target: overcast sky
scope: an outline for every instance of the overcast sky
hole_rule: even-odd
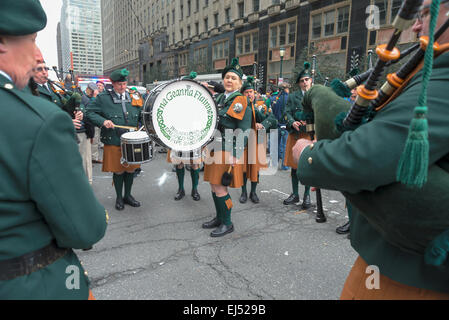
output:
[[[38,33],[37,43],[49,67],[58,66],[57,43],[56,37],[57,33],[57,25],[60,20],[61,10],[62,4],[62,0],[40,0],[41,3],[47,15],[47,24],[46,28],[42,31]],[[50,77],[55,79],[54,72],[50,72]]]

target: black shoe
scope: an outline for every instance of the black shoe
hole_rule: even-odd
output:
[[[350,222],[348,221],[347,223],[341,226],[336,228],[336,233],[341,234],[348,234],[350,231]]]
[[[133,207],[139,207],[141,206],[140,202],[136,200],[130,195],[129,196],[124,198],[124,203]]]
[[[203,222],[202,228],[205,229],[211,229],[219,227],[221,224],[221,222],[216,218],[208,222],[204,223]]]
[[[291,194],[286,200],[283,201],[284,205],[296,204],[297,203],[300,201],[298,195]]]
[[[194,201],[200,201],[200,195],[196,189],[192,190],[192,191],[191,195]]]
[[[121,199],[117,198],[116,201],[116,203],[115,208],[119,211],[125,210],[124,209],[124,200],[120,198]]]
[[[178,192],[175,197],[174,200],[177,201],[178,201],[184,198],[185,194],[185,191],[183,190],[178,190]]]
[[[250,194],[250,198],[252,202],[256,204],[260,202],[260,201],[256,193],[255,192],[251,192]]]
[[[311,204],[310,195],[306,195],[308,196],[304,196],[304,197],[301,207],[305,210],[309,209],[312,205]]]
[[[234,231],[234,227],[232,223],[230,226],[226,226],[225,224],[222,224],[209,235],[212,237],[221,237]]]
[[[244,204],[245,203],[247,202],[248,197],[247,192],[242,192],[240,199],[239,198],[240,203]]]

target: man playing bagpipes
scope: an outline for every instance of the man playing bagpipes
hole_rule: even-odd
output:
[[[293,192],[284,202],[284,205],[294,204],[299,202],[299,182],[297,176],[297,162],[293,160],[292,148],[299,139],[310,139],[310,135],[306,132],[305,128],[306,123],[302,116],[302,107],[301,103],[305,93],[313,86],[312,77],[310,70],[310,63],[306,62],[304,64],[304,68],[298,75],[296,79],[296,83],[299,84],[300,90],[290,94],[287,102],[285,118],[289,132],[285,153],[284,165],[291,168],[291,180]],[[305,186],[302,205],[302,209],[306,210],[311,207],[310,192],[310,186]]]
[[[268,166],[266,156],[266,135],[261,132],[266,131],[277,128],[277,121],[270,109],[264,103],[256,105],[255,86],[254,77],[247,77],[247,79],[242,86],[241,93],[250,99],[253,115],[252,120],[252,128],[253,130],[250,136],[247,149],[245,153],[245,164],[243,178],[242,194],[239,200],[242,203],[246,203],[248,198],[247,189],[247,180],[250,179],[251,183],[250,199],[254,203],[259,203],[260,201],[256,193],[257,184],[259,183],[259,173],[260,169]],[[259,130],[262,134],[259,138]],[[260,139],[262,143],[258,143]]]
[[[449,262],[447,258],[449,250],[449,119],[448,112],[449,90],[449,35],[448,28],[449,2],[436,0],[414,1],[405,0],[402,5],[394,25],[397,30],[387,46],[379,46],[377,52],[380,57],[366,84],[358,87],[358,96],[350,111],[343,112],[341,117],[336,107],[343,106],[342,98],[321,86],[314,86],[305,96],[303,102],[305,111],[313,109],[315,130],[319,142],[299,140],[293,149],[294,157],[298,162],[298,177],[302,183],[314,185],[321,188],[341,191],[351,204],[351,244],[359,255],[345,283],[340,299],[449,299]],[[396,59],[399,55],[397,49],[392,49],[402,30],[407,29],[416,19],[418,11],[418,20],[414,27],[414,31],[421,31],[429,37],[421,37],[421,46],[411,59],[395,73],[388,75],[387,81],[380,91],[373,90],[386,62]],[[386,101],[378,106],[379,99]]]

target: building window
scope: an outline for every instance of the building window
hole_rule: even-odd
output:
[[[195,24],[195,35],[199,35],[199,24],[197,21]]]
[[[296,21],[287,22],[281,23],[275,26],[270,27],[270,33],[269,37],[270,41],[270,48],[275,48],[287,45],[294,45],[296,41]],[[288,34],[286,33],[288,29]]]
[[[219,20],[218,13],[215,13],[214,16],[214,27],[217,28],[219,24]]]
[[[208,61],[207,60],[207,47],[202,47],[194,50],[194,60],[196,65],[203,66],[207,65]]]
[[[212,49],[213,55],[213,60],[216,60],[228,58],[229,54],[229,41],[227,40],[219,42],[213,44],[213,51]]]
[[[311,14],[311,39],[318,39],[324,37],[330,37],[335,36],[341,34],[347,33],[349,29],[349,21],[350,9],[349,5],[332,8],[319,13],[315,13]]]
[[[260,0],[253,0],[253,12],[259,12],[260,8]]]
[[[188,52],[183,52],[185,53],[180,53],[179,56],[179,67],[186,67],[188,64]]]
[[[205,18],[204,21],[204,31],[207,32],[209,28],[208,23],[208,18]]]
[[[225,11],[225,23],[230,23],[231,19],[231,8],[226,8]]]
[[[238,17],[239,19],[244,18],[244,2],[239,2],[238,5]]]

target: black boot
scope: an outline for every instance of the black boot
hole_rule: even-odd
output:
[[[115,208],[119,211],[125,210],[124,209],[124,200],[121,198],[117,198],[116,201]]]
[[[299,198],[299,196],[294,194],[292,194],[285,200],[283,201],[284,205],[296,204],[297,203],[300,201]]]
[[[216,228],[221,225],[221,222],[217,219],[219,218],[215,218],[210,221],[205,223],[203,223],[202,228],[205,229],[211,229]]]
[[[310,195],[305,195],[302,203],[301,208],[305,210],[309,209],[312,205],[311,204]]]
[[[336,228],[336,233],[341,234],[348,234],[350,231],[350,222],[348,221],[347,223],[341,226]]]
[[[185,192],[183,188],[182,190],[178,190],[178,191],[174,199],[174,200],[178,201],[184,198],[185,194]]]
[[[221,237],[234,231],[234,227],[232,223],[230,226],[226,226],[225,224],[222,224],[209,235],[212,237]]]
[[[240,199],[239,198],[240,203],[244,204],[245,203],[247,202],[248,196],[246,191],[242,191],[242,193]]]
[[[200,201],[200,195],[197,190],[198,189],[193,189],[191,195],[194,201]]]
[[[130,196],[125,197],[123,200],[124,203],[133,207],[139,207],[141,206],[140,202],[134,199],[132,195],[128,195]]]
[[[260,202],[260,201],[256,193],[255,192],[251,192],[250,194],[250,198],[252,202],[256,204]]]

